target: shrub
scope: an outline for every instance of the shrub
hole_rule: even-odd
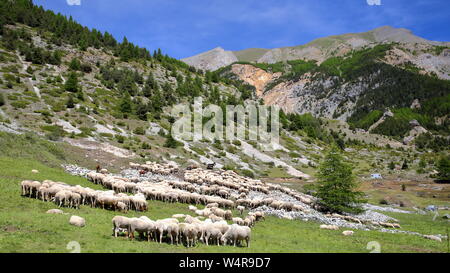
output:
[[[22,109],[26,108],[29,104],[29,102],[25,101],[14,101],[16,102],[12,102],[11,105],[12,106],[17,109],[20,109],[18,108]]]
[[[118,142],[119,143],[123,144],[125,141],[125,137],[121,135],[117,134],[116,136],[115,134],[115,137]]]
[[[145,133],[145,129],[142,127],[138,127],[134,129],[133,133],[139,135],[144,135]]]
[[[0,106],[6,105],[5,104],[5,99],[2,93],[0,93]]]
[[[255,178],[255,175],[251,170],[245,169],[241,171],[241,174],[244,176],[251,178]]]
[[[150,149],[151,149],[150,143],[149,145],[147,142],[142,142],[141,148],[145,150]]]
[[[240,141],[236,139],[235,141],[234,139],[232,143],[236,146],[241,146],[241,141]]]
[[[106,138],[113,138],[113,134],[109,133],[100,133],[99,135]]]
[[[174,139],[170,133],[167,136],[166,141],[164,145],[164,147],[171,148],[176,148],[181,145],[181,143]]]

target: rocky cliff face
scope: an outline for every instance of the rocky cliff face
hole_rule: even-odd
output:
[[[267,72],[262,69],[252,66],[254,65],[240,64],[233,64],[231,67],[231,72],[235,74],[243,81],[255,87],[256,91],[256,95],[259,97],[263,96],[263,92],[267,84],[280,77],[282,73],[273,73]]]

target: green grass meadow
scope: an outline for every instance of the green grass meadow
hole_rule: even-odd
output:
[[[113,238],[111,219],[118,213],[84,206],[79,210],[63,208],[67,215],[52,215],[44,213],[49,209],[56,208],[55,204],[20,196],[19,182],[25,179],[41,180],[48,179],[100,189],[98,185],[94,185],[85,179],[67,174],[61,169],[47,166],[33,159],[15,159],[8,157],[0,157],[0,252],[43,252],[58,253],[71,252],[67,248],[68,242],[75,241],[80,243],[82,252],[120,253],[125,252],[213,252],[269,252],[273,253],[284,252],[356,252],[367,253],[371,251],[367,246],[369,242],[375,241],[380,244],[381,252],[447,252],[446,242],[441,243],[410,235],[381,233],[376,231],[363,231],[355,230],[354,236],[345,237],[340,233],[344,230],[335,231],[321,230],[316,222],[293,221],[269,216],[265,221],[258,222],[252,231],[251,248],[226,246],[208,246],[200,244],[193,248],[142,241],[130,241],[123,237]],[[403,228],[428,234],[443,233],[449,223],[440,219],[433,221],[430,215],[422,216],[418,215],[390,214],[400,219]],[[168,217],[176,213],[189,213],[185,204],[171,204],[150,200],[148,213],[128,212],[127,217],[145,215],[153,219]],[[69,225],[68,221],[71,215],[77,215],[86,218],[86,227],[80,228]],[[40,170],[38,174],[31,173],[32,169]]]

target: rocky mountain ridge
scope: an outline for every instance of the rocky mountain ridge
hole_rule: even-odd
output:
[[[186,63],[199,69],[208,70],[212,71],[231,64],[238,61],[260,63],[273,63],[285,61],[301,59],[308,60],[314,60],[320,63],[329,58],[335,56],[342,56],[353,50],[357,50],[366,47],[372,47],[377,44],[388,43],[399,43],[411,45],[439,46],[450,47],[450,42],[431,41],[415,35],[409,30],[402,28],[395,28],[388,26],[383,26],[367,32],[359,33],[353,33],[331,36],[317,39],[303,45],[270,49],[255,48],[236,51],[227,51],[220,47],[214,49],[188,58],[182,59]]]

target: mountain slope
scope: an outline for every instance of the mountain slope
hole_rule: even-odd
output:
[[[450,131],[448,125],[448,115],[447,96],[450,92],[449,70],[450,66],[450,49],[435,46],[411,49],[408,45],[392,43],[379,45],[351,52],[341,57],[332,57],[320,63],[300,60],[266,64],[236,63],[217,71],[220,75],[228,77],[236,77],[256,88],[258,96],[264,100],[267,105],[278,105],[287,113],[311,113],[316,116],[343,120],[351,122],[357,126],[374,111],[378,111],[382,113],[390,108],[409,108],[415,103],[412,113],[398,120],[397,118],[387,118],[386,124],[392,124],[395,119],[399,130],[387,130],[384,125],[373,131],[379,133],[397,137],[406,136],[410,128],[408,124],[413,120],[418,119],[421,125],[440,134],[448,135]],[[431,111],[430,104],[434,100],[439,100],[442,104],[433,106],[435,110]],[[371,124],[363,127],[366,131]],[[432,62],[437,58],[440,62]],[[430,60],[422,63],[421,60]],[[424,65],[433,63],[433,66]]]
[[[418,44],[425,46],[450,46],[450,42],[444,42],[430,41],[422,38],[415,35],[409,30],[401,28],[395,28],[388,26],[383,26],[367,32],[338,35],[320,38],[303,45],[271,49],[247,49],[239,51],[226,51],[219,48],[188,58],[181,60],[197,68],[205,70],[214,70],[228,65],[236,61],[242,61],[260,63],[274,63],[284,61],[301,59],[308,60],[314,60],[320,63],[329,58],[335,56],[342,56],[353,50],[360,49],[367,46],[372,47],[377,44],[388,43],[401,43],[413,45]],[[213,59],[211,56],[213,51],[215,53]]]
[[[222,47],[219,47],[192,57],[187,58],[181,60],[186,63],[197,68],[205,70],[210,70],[212,71],[238,61],[238,58],[230,51],[225,51]]]

